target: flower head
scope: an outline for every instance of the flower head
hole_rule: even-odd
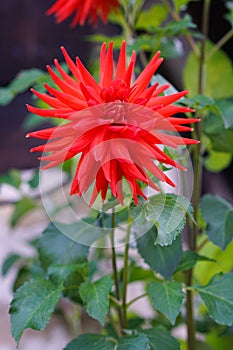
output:
[[[77,24],[84,25],[88,18],[91,23],[96,24],[98,16],[102,19],[103,22],[106,22],[109,14],[112,9],[117,9],[119,5],[118,0],[84,0],[86,1],[80,0],[56,0],[53,6],[48,9],[47,14],[49,15],[54,14],[56,18],[57,24],[65,20],[69,17],[74,14],[74,17],[71,24],[72,27],[76,26]]]
[[[140,188],[140,184],[144,183],[158,190],[158,186],[151,180],[151,175],[162,181],[175,186],[159,166],[160,163],[184,169],[161,149],[161,145],[176,148],[180,145],[197,143],[197,141],[175,135],[171,132],[190,131],[191,127],[184,125],[199,121],[192,119],[173,117],[177,113],[191,112],[189,108],[173,104],[189,92],[184,91],[168,95],[162,94],[169,86],[168,84],[160,86],[156,83],[149,87],[152,76],[163,61],[158,51],[135,81],[132,82],[136,57],[134,51],[127,66],[126,61],[126,43],[123,41],[116,66],[113,59],[113,44],[111,42],[107,51],[105,42],[102,46],[100,54],[100,72],[99,83],[94,79],[78,58],[74,62],[63,47],[61,49],[67,64],[72,74],[73,78],[64,71],[57,60],[54,61],[58,74],[48,65],[48,70],[57,88],[44,84],[48,93],[41,93],[32,89],[33,93],[40,99],[48,104],[49,108],[43,109],[28,105],[28,110],[43,117],[53,117],[65,119],[66,123],[62,125],[29,133],[27,136],[49,141],[48,143],[31,149],[32,152],[50,152],[50,154],[39,158],[48,163],[43,168],[53,167],[79,154],[81,155],[77,167],[70,193],[81,196],[94,184],[90,205],[94,202],[100,192],[104,202],[108,188],[123,205],[124,194],[122,188],[122,181],[127,180],[136,204],[138,203],[137,194],[146,197]]]

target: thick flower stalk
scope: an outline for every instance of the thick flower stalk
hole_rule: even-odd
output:
[[[139,185],[143,183],[157,190],[157,186],[152,180],[151,176],[172,186],[176,186],[161,169],[158,163],[184,169],[163,151],[163,145],[176,148],[180,145],[194,144],[198,141],[179,136],[176,132],[190,131],[188,124],[199,121],[195,119],[173,117],[177,113],[192,112],[186,107],[173,104],[189,92],[183,91],[169,95],[163,94],[170,84],[159,86],[159,82],[149,87],[150,79],[163,61],[158,51],[136,80],[132,82],[136,57],[134,51],[127,66],[126,61],[126,43],[122,42],[117,64],[114,66],[113,53],[113,44],[111,42],[107,51],[105,42],[102,46],[100,54],[100,72],[99,83],[94,79],[78,58],[73,62],[63,46],[61,49],[67,64],[73,76],[68,75],[62,68],[56,58],[54,62],[57,72],[48,66],[48,70],[57,88],[44,84],[48,93],[41,93],[32,89],[33,93],[40,99],[48,104],[49,108],[39,108],[29,105],[28,110],[43,117],[59,118],[65,119],[65,123],[59,126],[29,133],[27,136],[50,141],[31,150],[31,152],[49,152],[49,155],[43,155],[40,159],[46,162],[45,169],[55,166],[79,154],[80,156],[70,193],[81,196],[93,185],[90,205],[94,202],[99,192],[104,202],[108,189],[123,205],[124,195],[121,182],[126,181],[129,185],[136,204],[138,203],[138,194],[146,198]]]
[[[91,23],[95,25],[97,24],[98,17],[100,17],[103,22],[107,22],[108,16],[112,9],[116,10],[119,6],[118,0],[60,0],[56,0],[54,4],[50,7],[46,13],[50,15],[54,14],[56,19],[56,23],[61,23],[69,17],[74,15],[71,25],[73,28],[77,25],[84,25],[87,20]]]

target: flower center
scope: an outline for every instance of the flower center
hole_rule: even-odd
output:
[[[116,79],[118,80],[114,80],[108,88],[103,88],[100,93],[100,97],[102,98],[104,102],[108,103],[109,102],[113,102],[118,101],[127,102],[129,97],[130,92],[128,87],[127,86],[126,82],[120,79]]]

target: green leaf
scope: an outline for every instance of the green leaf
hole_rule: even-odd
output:
[[[0,184],[5,183],[6,183],[18,189],[22,182],[21,174],[19,170],[14,168],[11,168],[8,173],[0,175]]]
[[[224,250],[233,238],[233,207],[229,202],[222,198],[218,196],[208,194],[202,198],[200,203],[203,217],[206,223],[206,232],[210,240]]]
[[[182,258],[180,264],[177,269],[176,272],[181,271],[185,271],[190,269],[195,266],[198,261],[203,261],[216,262],[216,260],[209,258],[205,256],[200,255],[192,251],[185,251],[184,253],[183,251]]]
[[[44,231],[38,242],[38,248],[41,262],[43,267],[47,268],[51,265],[58,265],[77,264],[85,262],[87,258],[89,247],[81,245],[75,242],[63,235],[61,231],[53,224],[49,224],[47,228]]]
[[[11,268],[14,264],[22,258],[20,255],[16,254],[11,254],[11,255],[7,257],[3,263],[2,268],[2,274],[4,277]]]
[[[56,305],[58,301],[61,296],[62,286],[55,285],[50,281],[41,278],[28,281],[16,291],[13,301],[11,302],[10,311],[12,327],[12,334],[18,345],[20,339],[23,332],[26,328],[31,328],[35,330],[40,330],[44,329],[50,318],[51,313],[53,312]]]
[[[194,288],[199,291],[199,293],[207,308],[211,318],[217,323],[219,324],[231,326],[233,323],[233,292],[232,294],[233,286],[233,274],[223,274],[215,275],[211,280],[206,286],[194,286]]]
[[[98,220],[91,218],[82,218],[81,220],[71,224],[65,224],[57,222],[55,222],[56,229],[58,233],[62,233],[67,237],[81,245],[90,246],[96,241],[101,238],[105,237],[110,231],[110,229],[104,229],[98,226]]]
[[[120,338],[119,341],[117,348],[117,350],[149,350],[150,348],[147,336],[144,334],[135,334],[137,335],[133,335],[125,336]]]
[[[19,221],[22,217],[32,210],[36,208],[37,206],[34,200],[29,197],[25,197],[16,203],[11,219],[11,226],[15,226]]]
[[[5,106],[7,105],[13,100],[14,96],[13,92],[8,88],[10,87],[1,87],[0,90],[0,104],[1,106]]]
[[[202,255],[207,256],[215,260],[215,262],[210,262],[207,264],[203,264],[197,263],[194,269],[194,273],[195,279],[200,284],[207,284],[212,277],[218,273],[226,272],[227,273],[232,271],[233,267],[233,258],[232,260],[233,252],[233,241],[229,244],[225,250],[223,251],[216,245],[210,241],[204,245],[200,252]]]
[[[31,69],[23,70],[19,72],[9,86],[10,90],[15,94],[17,94],[27,90],[30,87],[39,79],[42,79],[46,73],[44,71],[34,68]]]
[[[147,10],[141,11],[137,21],[135,29],[143,29],[147,30],[151,27],[159,26],[166,18],[168,13],[166,7],[158,4],[151,7]]]
[[[82,304],[79,292],[79,288],[81,284],[85,281],[88,275],[88,267],[86,262],[81,264],[58,265],[51,265],[48,269],[48,273],[51,279],[54,283],[58,284],[63,283],[63,295],[69,298],[74,302]]]
[[[80,287],[80,295],[88,314],[95,319],[97,319],[101,324],[103,326],[105,322],[105,317],[109,310],[109,295],[111,291],[113,285],[113,281],[110,276],[106,276],[92,283],[89,281],[84,282]]]
[[[173,0],[177,13],[178,12],[186,5],[188,4],[190,0]]]
[[[204,162],[205,168],[211,172],[216,172],[216,173],[220,172],[225,169],[229,166],[232,160],[232,156],[231,153],[221,152],[216,152],[212,150],[211,150],[208,155]]]
[[[228,56],[222,51],[218,50],[207,60],[206,67],[206,84],[205,95],[210,96],[213,98],[224,98],[232,96],[232,90],[233,70],[231,62]],[[195,96],[198,92],[198,81],[199,61],[196,57],[192,51],[187,59],[184,70],[184,77],[183,75],[185,89],[187,89],[191,91],[190,95]],[[207,42],[207,52],[213,47],[213,43]],[[218,79],[219,76],[222,79]]]
[[[226,7],[229,11],[225,16],[226,19],[228,20],[232,27],[233,27],[233,1],[231,0],[227,1],[226,1],[225,5]]]
[[[181,238],[177,237],[175,241],[171,245],[167,246],[161,246],[157,244],[154,244],[156,237],[157,233],[155,227],[154,227],[144,235],[137,240],[137,244],[138,250],[140,254],[144,260],[153,270],[162,275],[166,278],[169,279],[178,266],[180,262],[182,254]]]
[[[151,199],[144,205],[145,216],[147,220],[154,223],[158,231],[157,236],[154,243],[164,246],[170,245],[176,238],[180,234],[184,227],[186,220],[186,213],[192,218],[192,208],[189,200],[184,197],[171,194],[159,194],[149,198]]]
[[[184,297],[184,293],[182,291],[182,284],[178,282],[159,281],[155,281],[148,284],[147,291],[151,299],[152,303],[156,310],[161,312],[163,314],[168,318],[172,325],[174,325],[177,317],[180,311]]]
[[[64,283],[64,282],[67,278],[67,277],[73,273],[77,273],[81,275],[83,279],[82,282],[87,276],[87,263],[81,263],[83,264],[79,264],[59,265],[53,265],[49,266],[48,270],[48,274],[53,282],[59,283]]]
[[[115,350],[116,343],[112,341],[114,340],[112,339],[100,334],[82,334],[76,339],[69,343],[64,350],[111,350]]]
[[[233,117],[232,119],[233,111],[233,99],[231,98],[229,99],[224,99],[218,100],[217,99],[216,104],[219,110],[221,116],[224,122],[224,125],[226,129],[231,128],[233,128]]]
[[[153,350],[180,350],[180,347],[178,341],[169,334],[169,332],[162,327],[154,327],[156,328],[146,330],[145,328],[142,333],[146,334],[149,340],[150,349]]]

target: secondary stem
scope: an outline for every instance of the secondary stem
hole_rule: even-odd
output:
[[[112,263],[113,273],[115,288],[116,300],[120,302],[120,293],[118,277],[117,262],[115,247],[114,232],[115,234],[115,213],[113,208],[112,215],[112,221],[111,225],[112,227],[110,237],[111,241],[112,259]],[[117,307],[121,328],[122,330],[123,324],[123,318],[122,311],[120,305],[117,305]]]
[[[127,295],[128,275],[128,267],[129,247],[129,241],[130,237],[131,225],[130,221],[128,220],[127,226],[127,230],[125,244],[124,260],[123,275],[123,281],[122,296],[122,300],[123,320],[123,328],[127,328],[128,324],[127,319]]]
[[[208,32],[209,22],[209,14],[210,0],[204,0],[202,20],[202,30],[203,38],[201,46],[200,57],[199,73],[198,86],[198,93],[203,95],[205,90],[206,76],[206,41]],[[194,218],[197,223],[198,221],[198,216],[200,193],[201,188],[202,172],[202,164],[201,145],[199,144],[195,147],[194,154],[194,181],[193,198]],[[195,333],[196,333],[194,317],[193,300],[193,294],[192,290],[187,290],[186,297],[187,319],[187,323],[188,341],[187,339],[188,350],[196,350],[196,342]],[[195,251],[196,251],[197,237],[199,229],[197,224],[194,224],[188,238],[189,249]],[[202,127],[200,122],[195,127],[195,132],[198,139],[201,140],[202,132]],[[193,269],[190,269],[187,273],[187,286],[191,286],[193,279]]]

